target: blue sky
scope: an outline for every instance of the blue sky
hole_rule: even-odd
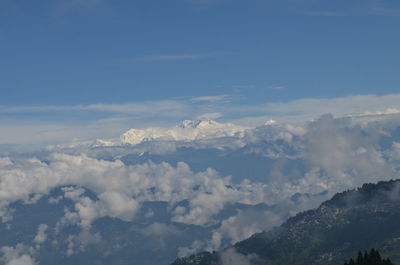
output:
[[[344,1],[312,0],[170,0],[166,1],[84,0],[51,0],[46,1],[0,0],[0,122],[21,128],[33,124],[43,126],[96,123],[106,120],[120,120],[121,128],[139,126],[152,121],[160,123],[195,117],[205,112],[216,113],[223,119],[232,120],[243,118],[239,109],[254,117],[268,114],[250,108],[279,102],[283,104],[302,99],[321,99],[346,98],[357,95],[370,95],[381,96],[398,93],[400,81],[400,0],[348,0]],[[116,108],[128,108],[133,105],[153,109],[152,116],[139,111],[110,111],[110,104]],[[395,108],[397,103],[387,106],[386,101],[379,101],[383,106],[374,106],[373,111],[389,107]],[[191,114],[186,116],[174,113],[177,109]],[[12,132],[15,128],[7,127]]]

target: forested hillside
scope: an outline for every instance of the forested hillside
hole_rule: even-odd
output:
[[[400,259],[400,180],[395,180],[374,184],[365,184],[360,188],[336,194],[332,199],[322,203],[319,208],[300,213],[286,221],[283,225],[268,232],[260,233],[254,235],[248,239],[238,243],[232,248],[220,252],[208,253],[200,253],[199,255],[177,260],[172,265],[186,265],[190,264],[203,265],[222,264],[227,252],[236,254],[251,264],[286,265],[341,264],[350,257],[355,256],[359,250],[375,248],[381,250],[383,255],[398,263]]]

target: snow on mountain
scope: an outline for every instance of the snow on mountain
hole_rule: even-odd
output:
[[[221,123],[211,120],[184,120],[181,124],[170,129],[158,128],[135,129],[131,129],[122,134],[120,138],[122,144],[129,145],[135,145],[145,141],[159,140],[174,141],[184,141],[184,142],[196,140],[209,139],[225,137],[243,137],[245,132],[248,128],[246,127],[235,125],[231,123]]]
[[[264,125],[268,125],[266,126],[270,125],[273,125],[278,123],[274,120],[271,119],[267,121],[267,123],[266,121]]]

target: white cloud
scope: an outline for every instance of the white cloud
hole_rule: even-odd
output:
[[[179,248],[178,255],[178,257],[185,257],[199,252],[204,249],[205,245],[205,243],[201,241],[197,240],[194,240],[192,244],[188,247],[183,247]]]
[[[365,116],[382,115],[387,115],[396,114],[400,114],[400,109],[398,108],[386,108],[388,109],[384,109],[372,112],[364,112],[364,113],[357,115],[360,116]]]
[[[331,115],[325,115],[319,119],[303,126],[275,123],[249,131],[243,139],[246,151],[271,158],[284,157],[291,161],[291,157],[302,161],[304,168],[293,176],[286,175],[285,170],[277,165],[264,184],[247,180],[236,184],[228,177],[224,177],[211,168],[200,172],[193,172],[187,163],[180,162],[175,166],[165,163],[156,164],[151,162],[134,165],[126,165],[119,160],[107,161],[94,158],[84,154],[51,153],[44,159],[20,157],[4,157],[0,159],[0,214],[4,221],[9,221],[12,215],[8,205],[18,200],[34,203],[34,194],[48,194],[53,188],[63,186],[64,198],[72,201],[72,207],[66,208],[63,219],[59,221],[55,231],[59,231],[67,224],[75,224],[88,231],[95,219],[107,216],[127,221],[134,221],[143,202],[163,201],[169,204],[168,209],[171,221],[202,226],[216,225],[211,238],[189,247],[182,246],[180,253],[189,253],[200,248],[215,249],[245,238],[256,232],[269,229],[273,226],[277,225],[289,215],[314,207],[334,193],[372,181],[385,180],[399,177],[399,145],[394,134],[400,125],[400,120],[396,115],[386,119],[378,119],[367,117],[353,117],[336,119]],[[281,210],[252,212],[243,210],[232,216],[223,216],[225,208],[234,206],[239,203],[253,205],[260,203],[279,206]],[[172,236],[180,232],[173,227],[159,222],[150,225],[141,232],[156,236]],[[70,240],[68,253],[73,254],[83,248],[75,237]],[[45,230],[38,229],[36,242],[40,243],[45,237]],[[380,145],[382,139],[390,142],[384,151]],[[97,199],[87,194],[86,189],[90,189],[96,195]],[[163,247],[165,241],[158,241]],[[290,197],[296,194],[295,201]],[[176,203],[185,201],[184,205]],[[115,156],[121,155],[116,151]]]
[[[316,118],[322,114],[330,113],[336,116],[343,116],[354,115],[366,112],[375,112],[385,110],[391,108],[398,108],[399,106],[400,94],[394,94],[390,95],[385,95],[381,96],[373,95],[359,95],[336,98],[328,98],[316,99],[310,98],[295,100],[290,102],[274,103],[265,103],[265,110],[273,113],[277,113],[282,116],[288,115],[300,118]],[[296,113],[291,115],[290,113]]]
[[[222,246],[220,244],[222,238],[226,238],[230,239],[230,244],[233,244],[237,242],[245,239],[256,233],[270,230],[272,227],[280,225],[284,220],[279,215],[269,211],[257,211],[251,210],[249,211],[241,211],[236,215],[228,218],[222,222],[220,227],[213,232],[211,243],[211,249],[218,249]]]
[[[102,241],[101,237],[99,233],[94,233],[94,234],[89,231],[85,229],[83,229],[79,234],[75,235],[69,235],[66,241],[67,241],[67,246],[66,255],[69,256],[85,251],[86,247],[90,245],[94,245],[98,244]]]
[[[369,128],[362,128],[357,125],[351,126],[351,119],[334,119],[329,115],[325,115],[315,122],[310,124],[310,127],[306,137],[308,150],[306,158],[311,168],[322,170],[318,174],[325,174],[317,178],[326,178],[325,183],[329,189],[334,186],[338,189],[345,188],[349,186],[359,185],[365,182],[373,181],[379,178],[388,179],[397,175],[392,166],[383,159],[383,154],[379,149],[378,141],[383,135],[381,131],[374,128],[373,125]],[[312,177],[312,173],[307,177]]]
[[[55,153],[48,158],[49,162],[45,163],[35,159],[23,159],[16,161],[13,167],[5,166],[0,169],[0,201],[9,203],[19,200],[29,200],[32,194],[45,194],[55,187],[70,185],[84,186],[95,192],[100,200],[95,201],[84,195],[81,188],[73,189],[64,189],[65,197],[75,201],[75,214],[67,212],[66,219],[78,223],[83,227],[88,227],[95,219],[105,216],[113,217],[128,221],[132,220],[139,207],[139,202],[148,201],[166,201],[172,204],[186,199],[190,200],[191,210],[185,215],[174,217],[176,221],[197,224],[205,224],[211,221],[213,216],[219,212],[227,202],[240,200],[246,198],[246,194],[227,187],[230,182],[228,178],[220,178],[216,172],[210,169],[204,172],[193,173],[185,163],[178,163],[176,168],[166,163],[157,164],[149,163],[132,166],[125,166],[120,160],[115,162],[99,160],[82,155],[77,156]],[[201,187],[197,192],[192,190],[197,186]],[[7,210],[7,203],[2,207]]]
[[[389,95],[358,95],[335,98],[307,98],[284,102],[269,102],[259,105],[245,106],[245,105],[233,107],[234,106],[228,106],[218,110],[226,116],[230,116],[241,113],[240,117],[233,118],[232,122],[243,125],[252,126],[263,124],[266,120],[273,119],[282,122],[304,122],[316,119],[322,115],[329,113],[337,117],[357,116],[380,115],[392,115],[397,114],[400,107],[400,94],[393,94]]]
[[[276,90],[284,90],[288,88],[286,86],[278,85],[271,85],[266,87],[269,89]]]
[[[99,160],[83,154],[71,155],[60,153],[50,153],[46,163],[35,158],[11,160],[3,157],[0,169],[0,199],[3,203],[2,212],[3,218],[8,218],[7,204],[19,200],[32,201],[32,194],[46,194],[52,189],[59,186],[75,185],[91,189],[98,197],[98,201],[85,196],[82,188],[66,189],[64,197],[75,201],[75,215],[66,213],[70,220],[77,222],[83,227],[88,227],[97,218],[108,216],[128,221],[133,220],[140,207],[140,203],[146,201],[165,201],[171,204],[188,199],[189,207],[172,209],[173,221],[189,224],[206,225],[214,223],[218,214],[227,204],[238,203],[254,204],[263,202],[269,204],[274,204],[296,193],[306,193],[315,194],[327,190],[334,192],[370,181],[393,178],[399,175],[392,166],[377,146],[379,139],[383,135],[382,128],[377,129],[375,123],[362,127],[352,123],[350,119],[335,119],[331,116],[327,115],[303,128],[298,128],[288,125],[270,125],[253,131],[253,135],[249,133],[245,138],[250,144],[268,140],[270,144],[266,147],[276,145],[275,150],[285,155],[285,149],[279,150],[278,142],[282,141],[298,153],[298,158],[304,159],[308,167],[305,174],[297,177],[296,182],[292,182],[282,174],[270,177],[270,184],[246,182],[236,185],[227,177],[222,178],[217,172],[211,169],[197,173],[192,172],[188,165],[182,162],[173,167],[166,163],[157,164],[151,163],[130,166],[124,165],[120,160],[112,161]],[[241,238],[227,233],[232,238]],[[393,159],[397,149],[393,149]],[[272,154],[265,153],[273,158]],[[269,151],[266,149],[259,152]]]
[[[98,138],[111,138],[119,136],[123,132],[130,128],[157,127],[169,127],[185,119],[204,118],[217,118],[222,117],[235,123],[248,126],[257,126],[264,124],[267,120],[274,119],[280,122],[302,122],[318,118],[321,114],[330,113],[337,117],[350,116],[383,115],[395,115],[399,113],[400,105],[400,94],[393,94],[389,95],[357,95],[338,98],[308,98],[295,100],[287,102],[269,102],[251,105],[231,101],[232,95],[218,95],[184,99],[126,103],[127,104],[99,104],[64,106],[16,106],[0,107],[0,113],[4,114],[0,127],[0,144],[51,144],[63,142],[70,142],[77,138],[83,140]],[[35,119],[35,115],[41,113],[56,113],[61,111],[70,113],[70,117],[79,116],[83,113],[94,116],[88,119],[86,123],[45,121]],[[29,113],[30,121],[17,119]]]
[[[6,106],[0,107],[0,113],[4,114],[13,113],[25,113],[29,112],[32,113],[36,112],[69,111],[94,111],[114,113],[121,113],[139,115],[152,115],[162,113],[167,111],[170,113],[164,113],[167,115],[171,115],[176,111],[183,111],[188,106],[183,102],[175,100],[159,100],[161,101],[138,102],[118,104],[93,104],[83,105],[47,106]]]
[[[231,102],[233,95],[225,94],[226,95],[222,95],[204,96],[191,98],[192,101],[199,102],[223,102],[227,103]]]
[[[178,236],[183,232],[178,229],[178,228],[174,226],[156,222],[140,230],[140,232],[144,235],[153,237],[162,238],[170,236]]]
[[[210,183],[206,186],[204,192],[196,193],[190,200],[190,209],[187,214],[179,215],[175,215],[172,221],[185,223],[190,224],[203,225],[207,224],[212,220],[211,218],[218,213],[224,208],[225,204],[231,202],[235,202],[241,199],[241,194],[237,190],[228,188],[229,183],[229,179],[212,179]]]
[[[317,4],[316,8],[308,10],[301,12],[306,15],[317,16],[330,16],[328,17],[337,16],[396,16],[400,15],[400,10],[395,8],[391,7],[390,2],[392,1],[382,0],[377,0],[361,1],[356,4],[350,8],[346,5],[341,5],[339,4],[337,9],[333,11],[328,9],[318,8],[318,4],[323,6],[324,0],[319,0],[314,3]],[[343,1],[344,4],[347,1]]]
[[[46,230],[48,229],[48,225],[46,224],[41,224],[38,228],[37,234],[36,235],[34,239],[34,242],[38,244],[40,244],[44,243],[47,239]]]
[[[201,120],[215,120],[220,118],[224,115],[223,114],[218,112],[214,112],[212,113],[205,113],[200,115],[196,117],[196,119]]]
[[[64,197],[75,201],[74,208],[66,211],[64,221],[78,224],[85,228],[89,227],[94,220],[106,216],[117,218],[128,221],[132,221],[139,208],[139,203],[146,201],[165,201],[171,204],[185,200],[189,201],[189,208],[184,211],[173,211],[173,221],[191,224],[206,225],[214,222],[217,214],[223,209],[226,204],[239,202],[254,204],[266,201],[268,197],[269,188],[263,184],[254,184],[244,183],[238,186],[233,184],[229,178],[222,178],[213,170],[209,169],[203,172],[193,173],[185,163],[179,162],[175,168],[166,163],[157,164],[151,163],[126,167],[121,161],[107,161],[99,160],[82,155],[76,156],[56,153],[49,156],[47,164],[36,159],[23,159],[15,161],[12,167],[8,165],[0,168],[0,199],[3,203],[9,203],[19,200],[30,200],[32,194],[46,194],[55,187],[72,185],[83,186],[95,192],[99,199],[94,200],[86,196],[81,188],[64,188]],[[7,204],[1,208],[7,213]]]
[[[4,167],[8,166],[13,165],[13,163],[9,157],[0,157],[0,167]]]
[[[221,252],[220,256],[222,264],[223,265],[251,265],[251,258],[242,254],[238,253],[234,248],[229,248]]]
[[[67,210],[64,217],[59,224],[59,226],[69,222],[72,223],[77,223],[84,228],[90,228],[91,223],[96,219],[107,216],[114,218],[118,218],[125,221],[132,221],[136,212],[139,210],[139,203],[132,198],[123,193],[112,191],[108,191],[98,194],[98,200],[96,201],[84,195],[84,190],[80,188],[69,187],[68,189],[64,189],[64,197],[73,200],[76,204],[74,205],[76,212],[71,212]]]
[[[387,151],[387,153],[390,158],[391,159],[395,160],[399,160],[400,162],[400,142],[394,142],[392,143],[392,147],[391,149]]]
[[[30,247],[28,247],[22,244],[18,244],[14,247],[6,246],[0,248],[1,254],[2,252],[2,256],[0,259],[4,264],[5,265],[35,265],[36,263],[32,256],[34,252],[34,250]]]
[[[230,55],[233,53],[225,52],[205,52],[205,53],[183,54],[171,54],[151,55],[139,56],[124,60],[124,62],[160,62],[177,61],[198,60],[210,58],[213,58],[223,56]]]

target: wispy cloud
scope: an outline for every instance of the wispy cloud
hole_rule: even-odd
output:
[[[233,85],[232,88],[239,89],[249,89],[256,88],[256,87],[255,85],[247,84],[240,84],[238,85]]]
[[[385,16],[399,16],[400,14],[400,10],[399,6],[398,8],[391,7],[390,4],[395,3],[395,1],[381,0],[370,0],[369,3],[369,8],[372,14],[376,15]]]
[[[283,90],[287,89],[287,87],[282,85],[271,85],[267,86],[267,89],[278,90]]]
[[[204,96],[199,97],[195,97],[191,98],[192,101],[199,102],[231,102],[234,95],[226,94],[222,95]]]
[[[139,115],[151,115],[157,113],[164,113],[169,116],[173,116],[180,112],[184,112],[187,106],[184,102],[173,100],[162,100],[158,101],[142,102],[137,102],[121,104],[94,104],[82,105],[46,106],[6,106],[0,107],[0,113],[3,114],[11,113],[44,112],[76,111],[89,111],[102,112],[126,114]]]
[[[381,96],[375,95],[358,95],[334,98],[308,98],[296,100],[288,102],[274,103],[267,103],[264,105],[266,110],[270,112],[277,113],[281,115],[294,113],[294,116],[308,115],[310,116],[314,113],[322,114],[325,113],[332,113],[340,116],[345,115],[352,115],[369,111],[377,111],[389,108],[396,108],[400,106],[400,94],[392,94],[390,95],[385,95]]]
[[[63,0],[59,0],[59,3],[66,7],[71,7],[69,8],[76,7],[92,7],[97,5],[103,2],[103,0],[69,0],[67,1]]]
[[[400,94],[391,94],[389,95],[357,95],[334,98],[306,98],[285,102],[267,102],[260,104],[248,104],[245,100],[237,101],[232,100],[233,95],[218,95],[170,100],[124,103],[126,104],[98,104],[63,106],[7,106],[0,107],[1,120],[0,127],[0,144],[5,144],[57,142],[66,142],[75,138],[84,139],[90,139],[106,137],[117,137],[125,130],[132,127],[141,128],[151,126],[172,126],[185,119],[220,119],[248,126],[255,126],[263,124],[268,120],[272,119],[282,122],[305,121],[315,119],[326,113],[330,113],[338,117],[348,116],[397,114],[400,107]],[[60,115],[69,115],[68,122],[56,118]],[[43,116],[52,118],[43,121]],[[82,121],[82,115],[89,117]]]
[[[343,17],[352,15],[350,13],[342,12],[327,11],[323,10],[307,10],[303,12],[306,15],[313,16],[330,17]]]
[[[224,56],[231,55],[234,53],[228,52],[206,52],[204,53],[200,53],[178,54],[166,54],[150,55],[138,56],[126,59],[124,62],[158,62],[179,61],[198,60],[202,59],[213,58]]]
[[[357,3],[349,3],[348,1],[338,2],[336,6],[335,10],[329,9],[324,9],[324,3],[327,0],[320,0],[318,1],[314,1],[312,6],[308,6],[308,10],[303,10],[302,14],[313,16],[323,16],[327,17],[340,16],[396,16],[400,15],[400,8],[398,5],[398,1],[392,0],[371,0],[361,1]]]
[[[263,104],[250,106],[240,106],[235,110],[231,108],[231,112],[237,111],[244,114],[241,118],[235,121],[244,125],[254,125],[262,123],[269,119],[275,119],[286,122],[304,121],[318,118],[322,114],[330,113],[338,117],[374,114],[380,115],[389,114],[396,114],[395,110],[400,109],[400,94],[391,94],[387,95],[357,95],[333,98],[307,98],[299,99],[287,102],[268,102]]]
[[[223,114],[218,112],[214,112],[212,113],[205,113],[200,115],[196,117],[196,119],[201,120],[215,120],[220,118],[224,115]]]
[[[286,117],[291,116],[298,117],[302,116],[313,117],[325,113],[331,113],[339,115],[356,114],[371,112],[383,111],[387,109],[396,109],[400,107],[400,94],[378,95],[357,95],[333,98],[304,98],[286,102],[268,102],[261,104],[250,105],[246,104],[237,104],[232,100],[236,95],[224,94],[189,98],[191,99],[171,100],[149,101],[118,104],[99,104],[77,105],[53,106],[6,106],[0,107],[0,114],[6,115],[30,113],[31,114],[44,112],[53,113],[69,111],[84,112],[99,112],[113,114],[123,114],[140,117],[159,116],[160,118],[169,117],[181,118],[191,114],[211,113],[216,112],[226,114],[239,112],[247,114],[258,112],[271,114],[276,117]],[[210,104],[203,105],[204,101]],[[220,102],[229,103],[221,105]]]

